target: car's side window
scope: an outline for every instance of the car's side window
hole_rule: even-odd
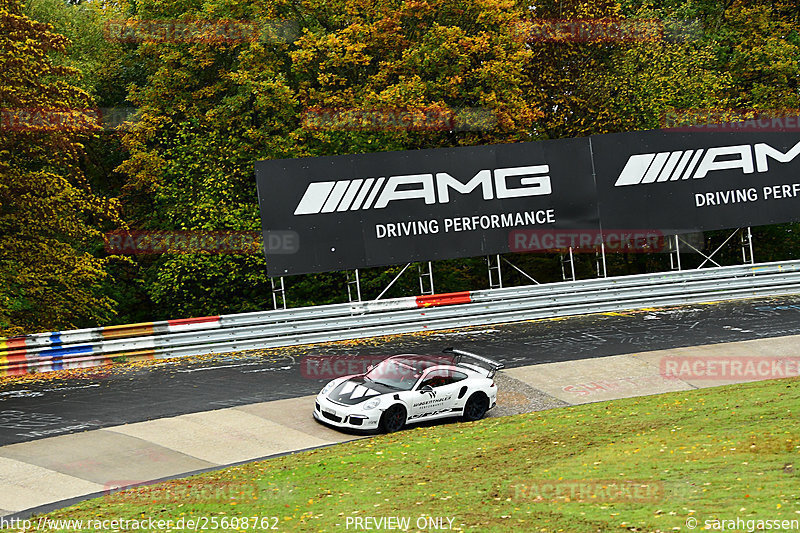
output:
[[[426,377],[420,384],[419,388],[421,389],[425,387],[436,387],[441,386],[441,382],[442,378],[437,371],[431,371]]]
[[[427,376],[421,383],[419,387],[420,389],[426,386],[429,386],[435,388],[454,383],[467,378],[467,375],[462,373],[446,369],[438,369],[430,372]]]
[[[449,371],[450,383],[455,383],[459,381],[463,380],[467,378],[467,375],[463,373],[454,371]]]

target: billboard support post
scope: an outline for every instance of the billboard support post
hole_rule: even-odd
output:
[[[569,247],[569,260],[571,271],[572,281],[575,281],[576,279],[574,263],[573,247]]]
[[[710,255],[706,255],[702,252],[698,250],[693,246],[691,244],[687,243],[692,248],[699,253],[705,258],[701,264],[696,269],[701,269],[707,262],[711,262],[718,267],[722,266],[718,262],[714,261],[713,257],[736,235],[740,233],[740,229],[736,229],[726,238],[724,242],[717,247]]]
[[[748,264],[754,264],[754,258],[752,236],[751,227],[749,226],[742,231],[741,236],[741,244],[743,263]]]
[[[419,279],[420,287],[420,295],[430,295],[435,294],[434,289],[432,261],[427,261],[427,262],[418,264]],[[427,278],[427,289],[425,282]]]
[[[272,294],[274,309],[277,310],[279,309],[279,299],[281,308],[285,310],[287,308],[286,301],[284,279],[282,275],[276,284],[275,278],[270,277],[270,281],[272,290]]]
[[[531,281],[536,285],[537,285],[541,284],[531,276],[505,258],[501,259],[507,264],[513,268],[522,275]]]
[[[351,279],[351,271],[347,271],[347,283],[348,301],[351,302],[355,301],[360,302],[362,301],[360,281],[359,269],[355,269],[353,279]],[[353,287],[355,289],[356,299],[353,298]]]
[[[402,275],[408,268],[412,263],[407,263],[395,277],[383,291],[376,297],[376,301],[381,299],[386,293]]]
[[[562,278],[565,282],[569,279],[572,281],[576,280],[574,261],[573,249],[570,245],[566,258],[566,260],[564,254],[560,254]],[[565,266],[568,263],[570,267],[570,277],[568,279],[567,274]]]
[[[601,246],[599,254],[596,252],[597,274],[598,277],[607,277],[607,272],[605,250],[604,244],[605,243],[601,242]],[[601,264],[602,266],[602,273],[601,270]]]
[[[679,246],[680,241],[677,233],[674,237],[674,249],[670,253],[670,264],[672,270],[682,270],[681,265],[680,253]]]
[[[489,289],[503,288],[501,261],[500,254],[490,255],[486,256],[487,263],[488,267]]]

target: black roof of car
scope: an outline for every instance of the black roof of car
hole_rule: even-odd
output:
[[[427,355],[402,354],[386,358],[388,359],[399,362],[420,370],[424,370],[432,366],[445,365],[454,365],[455,362],[453,357],[445,355]]]

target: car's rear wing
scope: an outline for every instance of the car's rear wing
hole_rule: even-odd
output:
[[[461,363],[463,358],[468,358],[475,361],[482,368],[488,371],[487,377],[492,378],[498,370],[504,368],[504,364],[473,353],[449,347],[443,350],[443,353],[452,354],[456,356],[455,363],[457,365]]]

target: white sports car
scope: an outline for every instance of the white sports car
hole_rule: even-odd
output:
[[[389,357],[362,374],[340,377],[329,382],[317,396],[313,415],[317,421],[332,426],[357,430],[380,430],[386,432],[399,431],[405,424],[457,416],[468,422],[480,419],[496,404],[497,390],[493,377],[505,365],[472,353],[448,348],[440,355],[433,356],[406,354]]]

